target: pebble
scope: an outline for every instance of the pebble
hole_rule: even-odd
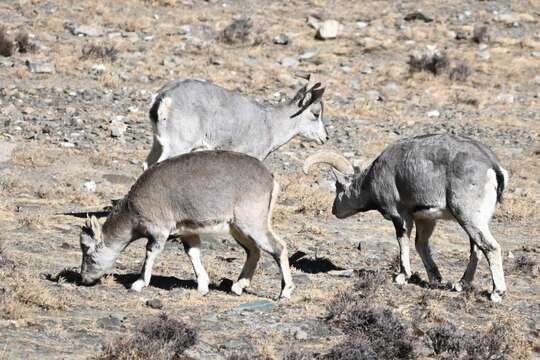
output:
[[[93,181],[88,181],[83,184],[83,185],[86,190],[90,192],[95,192],[97,187],[95,182]]]
[[[127,127],[127,126],[124,122],[122,116],[116,116],[111,122],[111,136],[117,138],[122,138],[126,131]]]
[[[272,310],[278,306],[274,302],[266,300],[257,300],[255,301],[247,302],[241,304],[235,308],[238,311],[248,311],[267,312]]]
[[[362,21],[358,21],[357,20],[356,25],[358,29],[362,29],[366,28],[369,24],[366,22]]]
[[[317,55],[318,51],[317,49],[309,49],[299,55],[299,59],[302,60],[306,60],[312,58]]]
[[[156,298],[156,299],[147,300],[146,303],[147,306],[154,309],[161,309],[163,308],[163,304],[161,300]]]
[[[366,95],[369,100],[376,101],[382,101],[383,99],[380,92],[376,90],[371,90],[366,92]]]
[[[299,62],[296,58],[292,57],[284,57],[280,62],[281,65],[284,66],[288,67],[291,66],[295,66],[299,64]]]
[[[76,36],[99,37],[104,35],[104,33],[103,29],[95,27],[84,25],[79,25],[81,26],[72,27],[71,29],[71,33]]]
[[[536,58],[540,58],[540,51],[533,51],[532,53],[531,51],[531,56]]]
[[[440,112],[437,110],[432,110],[427,113],[428,118],[429,117],[438,117],[440,116]]]
[[[514,96],[511,94],[503,93],[497,94],[496,101],[500,103],[511,104],[514,102]]]
[[[0,163],[8,161],[11,159],[11,155],[16,146],[16,144],[2,141],[1,143],[0,141]]]
[[[289,44],[290,39],[289,38],[286,34],[282,33],[273,38],[274,45],[275,44],[281,45],[285,45]]]
[[[321,21],[317,18],[313,16],[308,16],[307,20],[307,24],[311,27],[317,30],[318,30],[321,24]]]
[[[30,72],[35,73],[55,73],[55,65],[52,63],[44,61],[34,61],[28,60],[27,59],[26,64]]]
[[[316,35],[316,38],[323,40],[332,39],[336,38],[342,31],[343,29],[343,25],[341,25],[338,21],[334,20],[325,20],[320,26]]]
[[[307,332],[306,332],[301,329],[297,329],[294,334],[295,339],[298,340],[306,340],[308,339],[308,335]]]

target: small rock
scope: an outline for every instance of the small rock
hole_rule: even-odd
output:
[[[285,45],[289,44],[289,38],[286,34],[282,33],[273,38],[274,45],[275,44],[281,45]]]
[[[92,73],[96,75],[100,75],[104,73],[106,70],[106,66],[103,64],[94,64],[91,69]]]
[[[156,298],[157,299],[153,299],[146,301],[146,305],[151,308],[156,309],[161,309],[163,308],[163,304],[161,300]]]
[[[178,32],[179,35],[184,35],[188,34],[192,32],[192,29],[190,25],[183,25],[179,27]]]
[[[462,31],[457,31],[455,37],[456,40],[466,40],[467,38],[467,33]]]
[[[0,67],[13,67],[14,65],[14,63],[6,58],[2,57],[0,57]]]
[[[536,58],[540,58],[540,51],[533,51],[532,53],[531,51],[531,56]]]
[[[122,138],[126,131],[127,127],[127,126],[123,121],[123,117],[121,116],[116,116],[111,122],[111,136],[117,138]]]
[[[380,92],[376,90],[371,90],[366,92],[366,95],[369,100],[376,101],[382,101],[383,99]]]
[[[473,34],[473,41],[479,44],[485,44],[489,43],[490,39],[489,29],[486,25],[482,25],[478,26],[478,25],[474,27]]]
[[[503,93],[497,94],[496,101],[500,103],[511,104],[514,102],[514,96],[511,94]]]
[[[485,49],[481,50],[480,49],[477,53],[477,58],[481,60],[486,60],[490,59],[491,56],[489,50]]]
[[[294,334],[295,339],[298,340],[307,340],[308,338],[308,333],[300,329],[297,329]]]
[[[95,192],[96,190],[96,183],[93,181],[88,181],[83,184],[83,185],[86,190],[90,192]]]
[[[350,278],[354,276],[354,270],[352,269],[347,269],[345,270],[332,270],[327,272],[327,274],[332,276],[339,277],[343,277]]]
[[[343,25],[341,25],[338,21],[334,20],[325,20],[320,26],[315,37],[322,40],[333,39],[337,37],[342,31],[343,29]]]
[[[362,21],[358,21],[357,20],[356,25],[358,29],[362,29],[366,28],[369,24],[366,22]]]
[[[76,36],[99,37],[104,35],[104,33],[103,29],[95,27],[84,25],[79,25],[81,26],[73,27],[71,29],[71,33]]]
[[[11,155],[16,146],[17,145],[13,143],[3,142],[4,141],[0,142],[0,163],[8,161],[11,159]]]
[[[320,28],[321,24],[321,20],[313,16],[308,16],[307,20],[307,24],[311,27],[317,30]]]
[[[317,49],[309,49],[299,55],[299,59],[302,60],[307,60],[312,58],[317,55],[318,51]]]
[[[26,64],[30,72],[35,73],[55,73],[55,66],[53,63],[42,61],[34,61],[28,60],[27,59]]]
[[[440,112],[437,110],[432,110],[427,113],[428,118],[429,117],[438,117],[440,116]]]
[[[292,57],[285,57],[287,58],[283,58],[280,62],[281,65],[284,66],[288,67],[291,66],[295,66],[299,64],[299,62],[296,58]]]
[[[257,300],[255,301],[254,301],[243,303],[236,307],[237,312],[238,311],[252,311],[265,312],[273,310],[277,305],[274,302],[266,300]]]
[[[415,12],[414,12],[407,14],[404,18],[405,21],[417,21],[417,20],[429,23],[433,21],[433,19],[428,17],[422,13],[417,11]]]
[[[511,259],[515,258],[515,256],[512,251],[508,251],[507,258]]]

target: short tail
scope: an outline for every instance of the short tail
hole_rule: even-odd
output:
[[[494,172],[495,171],[497,183],[497,201],[498,203],[502,203],[503,199],[503,193],[508,184],[508,178],[509,180],[508,172],[503,168],[500,165],[496,164],[493,168]]]

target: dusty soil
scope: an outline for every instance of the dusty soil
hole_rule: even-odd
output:
[[[540,198],[540,116],[539,95],[540,7],[538,1],[413,1],[409,2],[279,1],[122,0],[118,1],[10,0],[0,2],[0,22],[12,39],[19,31],[30,33],[31,51],[0,58],[0,111],[1,115],[0,200],[0,358],[87,358],[97,355],[105,342],[128,335],[142,319],[155,317],[162,311],[196,328],[200,340],[186,353],[193,358],[222,359],[235,352],[258,353],[278,359],[293,349],[323,352],[340,342],[344,334],[323,320],[336,293],[350,289],[355,277],[336,276],[334,269],[383,269],[391,279],[398,250],[391,224],[374,212],[343,220],[331,217],[332,183],[326,168],[308,177],[300,172],[302,159],[319,149],[336,149],[365,165],[390,143],[402,137],[433,132],[451,132],[475,137],[492,147],[510,173],[510,185],[491,227],[503,250],[508,292],[502,304],[492,305],[485,296],[491,285],[485,260],[481,262],[473,293],[454,293],[447,289],[429,289],[416,284],[400,286],[388,282],[379,300],[421,330],[438,323],[451,322],[461,329],[485,329],[500,321],[510,321],[516,337],[523,338],[526,357],[540,356],[539,206]],[[331,140],[321,147],[296,138],[265,161],[284,187],[274,218],[276,231],[288,242],[297,289],[289,302],[274,302],[280,286],[278,269],[268,256],[262,258],[250,294],[237,297],[227,291],[244,261],[244,252],[229,237],[207,238],[204,247],[204,262],[215,286],[206,297],[199,297],[189,262],[179,243],[171,242],[156,266],[151,286],[138,295],[127,291],[144,258],[144,240],[137,241],[121,255],[113,274],[94,287],[79,286],[76,271],[81,261],[78,236],[83,219],[63,213],[101,209],[125,194],[140,172],[152,138],[147,112],[151,94],[168,81],[177,78],[205,78],[265,101],[276,102],[288,98],[303,81],[293,76],[297,71],[318,73],[326,79],[325,113]],[[460,278],[468,257],[468,241],[456,223],[440,223],[432,239],[445,282]],[[408,61],[411,54],[425,51],[427,45],[435,45],[447,54],[450,64],[442,73],[410,72]],[[340,21],[344,30],[335,40],[315,40],[316,31],[305,22],[309,15]],[[245,38],[229,45],[222,36],[223,30],[237,16],[251,17],[252,27]],[[54,63],[55,73],[30,73],[26,60]],[[449,71],[464,61],[472,73],[465,79],[450,78]],[[111,137],[111,127],[120,121],[128,126],[123,138]],[[96,37],[72,35],[83,24],[98,30]],[[404,21],[407,14],[419,10],[434,21]],[[487,25],[489,37],[473,41],[474,26]],[[419,256],[412,251],[412,269],[426,278]],[[242,310],[239,305],[267,299],[257,311]],[[283,32],[289,36],[289,45],[275,44],[272,39]],[[146,301],[160,299],[163,309],[150,308]],[[88,51],[90,44],[116,51]],[[290,67],[281,64],[286,57],[298,59]],[[428,351],[419,357],[438,358]]]

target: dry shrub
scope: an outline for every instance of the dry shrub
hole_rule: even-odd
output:
[[[82,54],[81,59],[84,60],[92,58],[97,59],[107,60],[113,62],[117,60],[118,50],[112,45],[91,44],[85,45],[82,49]]]
[[[457,329],[454,325],[450,323],[434,327],[427,332],[429,344],[440,359],[465,359],[469,360],[478,359],[523,359],[528,358],[529,354],[525,341],[522,337],[517,335],[513,329],[513,325],[508,321],[498,321],[497,324],[492,325],[485,331],[480,332],[476,328],[472,331],[462,331]]]
[[[536,208],[537,208],[536,201],[529,197],[508,197],[504,199],[503,203],[499,205],[499,210],[494,214],[494,219],[500,220],[506,222],[514,222],[525,221],[534,219],[537,215]]]
[[[69,304],[69,300],[64,296],[58,296],[54,294],[46,287],[45,287],[37,274],[20,273],[20,272],[15,273],[11,272],[10,274],[4,273],[0,273],[0,280],[10,289],[11,299],[15,299],[20,303],[29,306],[36,306],[42,309],[49,310],[57,310],[67,308]]]
[[[37,47],[34,43],[30,42],[28,33],[24,32],[18,32],[15,38],[15,42],[17,49],[20,53],[24,53],[31,52],[35,51]]]
[[[429,72],[435,75],[439,75],[448,68],[449,62],[447,55],[443,53],[434,52],[421,55],[410,55],[408,63],[410,72],[413,73],[424,71]]]
[[[236,19],[225,28],[222,33],[221,37],[222,41],[228,44],[235,45],[255,45],[259,44],[261,40],[256,36],[254,35],[253,26],[253,22],[250,18],[244,17]]]
[[[14,45],[13,41],[9,38],[4,27],[0,27],[0,55],[5,57],[9,57],[13,54],[14,50]]]
[[[489,43],[490,39],[490,35],[488,26],[484,25],[479,25],[481,26],[476,25],[478,26],[475,26],[473,32],[473,36],[472,38],[475,43],[480,44],[485,44]]]
[[[331,215],[331,206],[333,202],[334,195],[329,191],[325,191],[314,181],[299,181],[299,179],[304,176],[297,173],[294,173],[289,176],[283,177],[278,180],[281,187],[281,195],[291,200],[295,200],[295,206],[291,208],[296,213],[308,214],[313,216],[320,215],[327,217]],[[280,207],[279,211],[283,211]]]
[[[28,317],[32,310],[25,304],[20,301],[14,293],[5,289],[0,288],[0,318],[8,320],[16,320]]]
[[[17,221],[20,227],[29,229],[36,230],[42,229],[45,225],[45,219],[43,215],[36,213],[23,213],[18,217]]]
[[[468,64],[464,62],[460,62],[452,68],[449,72],[449,78],[454,81],[465,81],[472,73],[472,71]]]
[[[159,360],[180,359],[185,350],[195,344],[197,339],[197,333],[181,321],[169,317],[163,313],[156,318],[144,322],[131,337],[119,337],[113,342],[106,345],[101,353],[95,358],[99,360],[115,360],[152,359]]]
[[[538,276],[540,273],[540,266],[537,260],[527,254],[523,254],[515,258],[514,262],[510,270],[511,273],[519,273],[527,275]]]

